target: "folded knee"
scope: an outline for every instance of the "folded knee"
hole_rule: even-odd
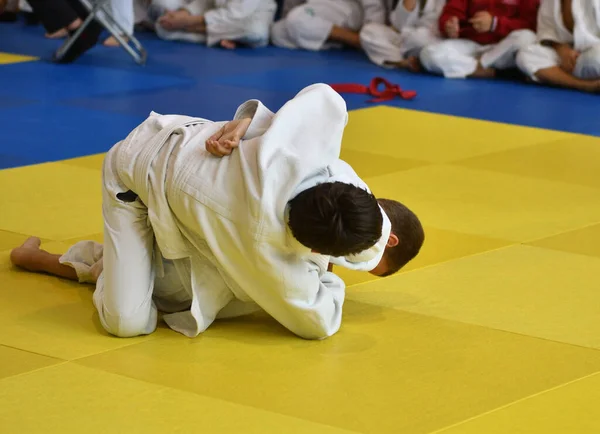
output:
[[[361,43],[373,44],[378,42],[381,38],[381,34],[379,28],[382,25],[375,23],[368,23],[362,28],[359,34]]]
[[[420,56],[420,60],[423,65],[426,69],[431,69],[434,65],[438,65],[442,63],[442,59],[446,56],[444,47],[440,44],[435,44],[424,47],[421,51]]]
[[[528,29],[517,30],[512,32],[507,36],[516,46],[520,48],[524,48],[535,43],[537,39],[536,34],[532,31]]]
[[[146,315],[137,315],[129,317],[115,316],[105,313],[102,317],[102,325],[108,333],[117,337],[127,338],[150,334],[156,329],[156,318],[154,320]]]
[[[297,7],[291,11],[285,19],[287,32],[290,37],[296,44],[300,45],[303,39],[303,35],[310,35],[312,31],[310,24],[310,18],[305,11],[303,7]]]
[[[600,65],[600,44],[598,44],[589,49],[587,54],[593,63]]]

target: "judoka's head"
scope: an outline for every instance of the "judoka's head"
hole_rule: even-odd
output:
[[[397,272],[415,257],[417,256],[424,242],[424,230],[417,216],[409,209],[398,201],[386,199],[379,199],[378,202],[383,209],[390,220],[392,227],[384,255],[376,268],[370,271],[371,274],[382,277],[388,276]]]
[[[293,235],[299,242],[320,254],[339,257],[358,253],[371,247],[380,239],[382,232],[383,218],[376,198],[367,191],[349,184],[339,182],[319,184],[302,192],[290,201],[289,225]]]

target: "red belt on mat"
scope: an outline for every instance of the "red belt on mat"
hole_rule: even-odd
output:
[[[335,90],[340,93],[367,94],[376,97],[366,102],[374,103],[392,100],[397,96],[402,99],[409,100],[415,98],[417,94],[416,91],[406,91],[401,89],[400,86],[391,83],[385,79],[380,77],[376,77],[371,81],[369,86],[351,83],[337,84],[329,85]],[[381,84],[385,85],[382,90],[379,89]]]

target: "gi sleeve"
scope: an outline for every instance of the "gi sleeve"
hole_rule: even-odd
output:
[[[261,197],[263,201],[262,210],[271,214],[262,217],[269,221],[279,221],[284,214],[287,205],[301,183],[339,159],[343,133],[348,117],[345,103],[342,97],[329,86],[324,84],[314,84],[304,89],[288,102],[274,115],[267,131],[258,139],[256,161],[258,173],[260,173],[258,189],[262,192]],[[247,143],[252,146],[257,144]]]
[[[442,35],[446,35],[445,27],[448,20],[449,20],[453,17],[457,17],[459,21],[463,21],[467,19],[467,11],[469,0],[448,0],[445,6],[439,19],[439,29]]]
[[[265,106],[259,100],[250,100],[239,106],[235,114],[234,120],[246,118],[253,118],[242,140],[249,140],[263,135],[269,127],[274,116],[274,113]]]
[[[283,257],[271,246],[264,245],[256,250],[260,256],[258,268],[262,277],[256,277],[266,286],[260,287],[253,285],[250,294],[253,300],[282,325],[296,335],[305,339],[323,339],[333,335],[340,329],[342,318],[342,312],[345,296],[345,284],[341,278],[331,272],[324,271],[322,267],[311,261],[299,259],[292,262]]]
[[[497,23],[493,33],[503,38],[507,36],[512,32],[516,30],[525,29],[536,30],[536,25],[539,0],[522,0],[519,9],[517,17],[509,17],[503,16],[497,17]]]

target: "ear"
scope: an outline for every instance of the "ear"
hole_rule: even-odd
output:
[[[391,233],[388,239],[388,241],[386,245],[386,247],[394,247],[398,245],[399,243],[399,238],[393,233]]]

